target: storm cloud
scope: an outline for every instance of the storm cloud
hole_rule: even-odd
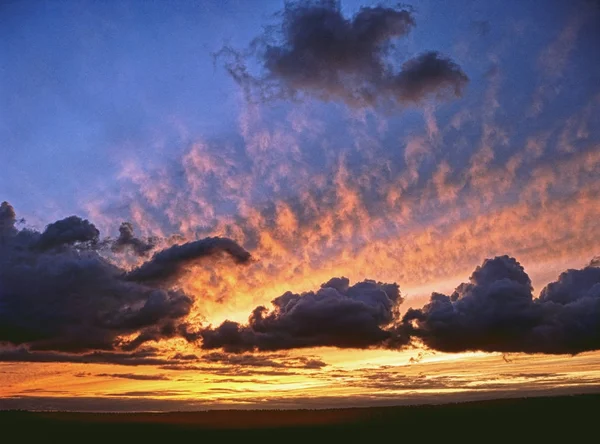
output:
[[[357,13],[348,18],[343,15],[338,0],[287,2],[280,16],[280,23],[255,40],[245,55],[227,47],[218,54],[226,59],[226,67],[234,79],[251,95],[256,93],[263,98],[272,96],[295,97],[304,94],[323,100],[342,101],[353,107],[375,106],[379,105],[394,106],[417,103],[428,97],[459,97],[469,78],[456,63],[433,50],[400,62],[395,42],[408,34],[416,24],[413,12],[410,8],[377,6],[361,7]],[[255,57],[265,72],[261,77],[250,73],[246,60],[249,56]]]
[[[15,227],[16,217],[13,207],[5,201],[0,208],[0,342],[27,346],[29,350],[44,350],[77,353],[96,350],[133,350],[148,340],[156,340],[177,335],[177,324],[189,313],[193,303],[192,298],[176,287],[177,277],[189,262],[198,258],[218,255],[222,250],[235,251],[239,259],[245,251],[231,240],[210,238],[168,248],[158,253],[148,262],[128,273],[105,258],[95,246],[99,238],[99,232],[92,223],[74,216],[50,224],[42,233],[27,229],[20,230]],[[137,333],[136,341],[127,342],[122,337]]]
[[[347,278],[335,278],[322,285],[318,291],[299,294],[288,292],[272,301],[273,308],[270,312],[265,306],[259,306],[253,310],[247,325],[241,325],[235,322],[227,321],[215,328],[210,327],[202,330],[199,335],[202,339],[202,348],[207,349],[221,348],[230,352],[239,352],[253,350],[280,350],[305,347],[332,346],[343,348],[364,348],[384,342],[391,334],[382,328],[392,322],[396,308],[403,301],[397,284],[388,284],[367,280],[350,286]]]

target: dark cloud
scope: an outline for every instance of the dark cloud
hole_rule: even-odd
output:
[[[460,96],[463,88],[467,81],[467,77],[456,63],[436,52],[427,52],[404,63],[400,72],[394,77],[390,93],[393,93],[397,102],[419,102],[423,97],[436,95],[440,97],[447,95]]]
[[[177,280],[186,271],[186,267],[196,264],[204,258],[218,256],[224,254],[231,256],[235,262],[241,264],[249,262],[251,255],[234,241],[228,238],[212,237],[170,247],[155,254],[151,259],[127,274],[126,278],[130,281],[152,283],[165,285]]]
[[[171,397],[189,395],[193,394],[189,391],[185,390],[147,390],[141,391],[136,391],[116,392],[107,394],[108,397],[118,397],[135,398],[146,397],[150,398]]]
[[[256,93],[263,98],[273,95],[291,97],[303,93],[325,100],[340,100],[354,107],[374,106],[379,104],[394,105],[418,102],[431,95],[459,96],[468,81],[467,76],[457,64],[435,52],[429,52],[404,62],[399,68],[394,56],[394,41],[407,35],[416,24],[412,10],[408,8],[379,6],[362,8],[351,18],[344,17],[338,1],[323,0],[319,1],[288,1],[280,15],[281,21],[275,29],[269,28],[266,34],[255,40],[245,55],[226,47],[219,54],[227,59],[226,67],[235,80],[243,86],[250,95]],[[263,77],[252,76],[247,67],[245,56],[256,56],[264,71]]]
[[[4,239],[11,237],[16,235],[17,229],[15,228],[16,220],[16,214],[14,208],[7,202],[5,201],[0,204],[0,246],[4,241]]]
[[[103,397],[99,396],[89,397],[80,396],[76,397],[38,396],[17,396],[0,399],[0,409],[5,410],[11,409],[37,411],[59,411],[64,412],[68,411],[89,412],[125,412],[129,413],[137,411],[197,411],[211,405],[208,401],[195,399],[166,399],[162,397],[154,398],[150,396],[141,397],[130,394],[129,396],[119,397],[114,394],[110,397]]]
[[[198,360],[198,356],[194,354],[188,354],[180,353],[176,353],[173,357],[172,359],[177,360],[191,361],[195,361]]]
[[[531,281],[521,265],[513,258],[503,256],[487,260],[470,276],[470,282],[461,284],[452,295],[433,294],[429,303],[420,309],[409,309],[396,330],[396,334],[420,339],[429,347],[440,351],[455,352],[471,350],[511,352],[573,354],[585,351],[600,349],[600,268],[589,266],[579,270],[569,270],[561,274],[558,281],[551,283],[541,291],[539,298],[533,299]]]
[[[159,369],[173,371],[192,371],[204,374],[211,374],[221,376],[241,377],[252,376],[294,376],[303,375],[303,372],[294,371],[294,367],[288,368],[284,367],[280,368],[256,367],[249,366],[245,367],[241,365],[223,366],[204,365],[182,364],[171,364],[161,366]]]
[[[590,262],[589,266],[592,267],[600,267],[600,256],[596,256],[598,257],[594,257]]]
[[[129,366],[150,365],[162,365],[173,364],[177,360],[161,358],[154,350],[144,350],[128,353],[98,351],[89,353],[82,354],[51,352],[32,352],[23,347],[6,350],[0,350],[0,362],[50,362],[81,363],[85,364],[92,363],[106,363]]]
[[[391,335],[383,328],[393,321],[396,308],[402,301],[398,286],[367,280],[350,286],[347,278],[335,278],[324,284],[318,291],[299,294],[288,292],[272,301],[273,309],[269,312],[266,307],[260,306],[253,311],[246,326],[228,320],[215,328],[210,327],[202,330],[199,334],[204,349],[222,348],[227,351],[234,352],[254,350],[278,350],[307,347],[326,346],[334,346],[344,348],[363,348],[380,344]]]
[[[554,388],[559,386],[566,387],[570,385],[574,387],[580,387],[584,385],[599,386],[600,378],[591,378],[585,382],[575,379],[568,373],[502,373],[483,381],[474,382],[464,375],[428,375],[424,374],[414,375],[405,374],[397,367],[390,366],[376,369],[360,370],[355,370],[343,376],[345,387],[357,387],[375,390],[389,390],[390,388],[415,391],[430,390],[434,391],[467,389],[473,391],[512,390],[524,390]],[[319,375],[324,381],[332,381],[331,375],[327,373]]]
[[[161,374],[155,375],[144,374],[124,373],[113,373],[111,374],[103,373],[101,374],[97,374],[94,376],[101,377],[105,377],[121,379],[125,379],[145,381],[171,380],[172,379],[167,376]]]
[[[568,270],[541,291],[539,298],[534,298],[531,280],[521,265],[512,257],[500,256],[486,261],[474,271],[467,283],[460,284],[451,295],[433,293],[428,304],[419,309],[411,308],[400,318],[397,307],[402,301],[396,284],[383,284],[368,280],[351,286],[346,278],[335,278],[324,284],[319,291],[300,294],[286,293],[272,301],[272,311],[260,306],[254,309],[247,324],[226,321],[216,327],[205,328],[196,333],[185,332],[188,340],[201,338],[203,349],[221,349],[235,353],[254,350],[264,351],[323,346],[359,348],[380,347],[399,349],[421,341],[430,349],[447,352],[478,351],[571,354],[600,349],[600,269],[594,262],[580,270]]]
[[[135,338],[127,342],[121,343],[121,348],[125,351],[131,351],[136,349],[146,342],[153,341],[159,341],[163,339],[173,338],[178,334],[179,330],[174,321],[170,321],[162,324],[146,328],[139,333]],[[160,307],[156,306],[155,309],[156,312],[160,312]],[[184,317],[187,313],[187,312],[181,316]]]
[[[89,243],[94,244],[98,242],[100,233],[98,229],[91,223],[87,220],[75,216],[71,216],[48,225],[45,230],[40,236],[35,246],[42,250],[46,250],[66,245],[72,245],[76,243]]]
[[[144,342],[175,336],[179,332],[177,325],[190,311],[193,300],[180,290],[172,288],[186,265],[201,257],[217,256],[223,251],[233,255],[239,263],[249,259],[249,254],[230,239],[210,238],[171,247],[158,253],[149,261],[129,273],[108,261],[98,248],[99,232],[89,221],[73,216],[48,225],[44,232],[17,228],[14,210],[7,202],[0,205],[0,341],[18,345],[25,345],[32,351],[46,350],[68,352],[82,352],[94,350],[133,350]],[[124,342],[122,336],[139,333],[134,341]]]
[[[257,367],[286,368],[318,369],[327,366],[325,362],[319,359],[304,357],[299,357],[295,358],[291,357],[278,355],[272,356],[267,355],[245,354],[230,354],[218,352],[212,352],[206,354],[202,357],[204,361],[229,365]]]
[[[129,249],[134,252],[138,256],[146,256],[156,245],[156,239],[150,238],[144,240],[136,237],[134,233],[134,229],[132,224],[128,222],[123,222],[119,228],[119,236],[112,244],[111,248],[113,252],[121,252],[127,249]]]

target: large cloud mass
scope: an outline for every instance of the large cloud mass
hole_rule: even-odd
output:
[[[402,302],[398,286],[394,284],[385,284],[368,280],[350,286],[347,278],[335,278],[322,285],[318,291],[299,294],[288,292],[272,301],[273,309],[269,312],[265,306],[258,306],[250,316],[248,325],[243,326],[235,322],[227,321],[215,328],[206,328],[201,331],[202,347],[206,349],[222,348],[228,351],[238,352],[256,349],[261,350],[275,350],[322,346],[333,346],[345,348],[364,348],[382,343],[391,334],[382,328],[393,321],[396,307]]]
[[[221,53],[228,55],[227,68],[234,78],[250,93],[257,92],[263,96],[272,94],[287,96],[296,96],[303,93],[325,100],[340,100],[353,107],[415,103],[429,96],[460,96],[469,79],[459,66],[448,58],[434,51],[427,52],[399,64],[392,55],[395,40],[407,35],[416,23],[411,10],[398,7],[363,7],[351,18],[345,18],[337,0],[287,2],[282,14],[277,36],[266,34],[255,41],[251,53],[257,57],[265,72],[264,77],[256,77],[250,73],[243,56],[229,48]]]
[[[17,228],[15,210],[6,201],[0,205],[0,343],[23,347],[20,353],[4,352],[4,356],[13,360],[25,355],[34,361],[40,351],[79,353],[86,351],[133,352],[146,342],[181,336],[191,342],[201,341],[201,347],[207,350],[222,349],[228,352],[266,351],[325,346],[348,348],[383,347],[397,349],[419,341],[431,349],[449,352],[476,350],[493,352],[574,353],[600,349],[600,268],[596,259],[583,269],[566,271],[534,297],[530,278],[516,259],[505,255],[485,260],[472,274],[468,282],[460,284],[451,295],[433,293],[429,302],[421,308],[411,308],[401,317],[398,309],[403,300],[398,285],[368,280],[351,285],[347,278],[334,278],[323,284],[320,289],[299,294],[287,292],[273,300],[271,309],[259,305],[252,311],[246,324],[227,321],[218,326],[194,325],[187,318],[193,303],[192,298],[178,289],[178,281],[190,267],[205,259],[228,256],[238,263],[248,263],[251,255],[231,239],[214,237],[172,246],[156,253],[149,260],[130,271],[120,268],[101,255],[105,241],[99,241],[99,231],[89,221],[73,216],[51,224],[42,232]],[[113,251],[118,251],[133,238],[131,227],[126,225],[128,239]]]
[[[215,328],[209,327],[200,331],[203,349],[222,348],[227,351],[271,350],[321,346],[364,348],[373,346],[398,349],[419,341],[432,349],[447,352],[477,351],[570,354],[600,349],[600,271],[595,262],[580,270],[569,270],[561,274],[557,282],[552,283],[542,290],[539,298],[534,298],[531,281],[521,265],[512,257],[500,256],[486,261],[473,272],[468,283],[460,284],[451,295],[433,293],[428,304],[418,309],[410,308],[402,317],[398,316],[398,306],[402,301],[397,285],[365,281],[350,287],[346,278],[334,278],[317,291],[300,294],[286,293],[272,301],[273,309],[269,312],[263,305],[254,309],[246,326],[228,320]]]
[[[144,342],[143,338],[156,339],[176,335],[178,321],[188,314],[192,305],[192,298],[172,286],[188,265],[206,257],[213,257],[225,251],[233,255],[239,263],[249,259],[249,254],[229,239],[211,238],[172,247],[157,253],[151,260],[128,273],[102,256],[94,244],[98,243],[99,231],[89,221],[73,216],[51,224],[41,233],[31,230],[17,230],[15,212],[11,205],[5,202],[0,207],[0,341],[18,345],[26,344],[31,350],[71,351],[129,349],[135,348],[123,341],[123,335],[139,333],[135,346]]]
[[[531,281],[519,263],[513,258],[502,256],[486,261],[473,272],[469,283],[461,284],[452,295],[433,294],[429,303],[420,309],[409,309],[403,318],[399,330],[402,334],[421,339],[428,347],[438,350],[453,352],[470,350],[541,353],[576,353],[600,348],[600,268],[591,265],[579,270],[569,270],[561,274],[558,281],[551,283],[542,290],[539,298],[533,299]]]

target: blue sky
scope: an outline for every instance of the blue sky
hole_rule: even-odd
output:
[[[5,167],[0,182],[4,197],[14,203],[22,213],[42,223],[50,221],[43,214],[49,210],[59,213],[81,211],[80,203],[111,183],[118,172],[121,161],[129,156],[138,157],[149,165],[179,156],[184,147],[198,138],[228,137],[234,132],[242,98],[239,89],[219,65],[214,66],[211,54],[225,43],[243,48],[282,5],[280,1],[124,2],[88,1],[77,2],[51,1],[46,2],[5,2],[0,32],[4,65],[1,76],[0,161]],[[491,67],[490,53],[497,52],[502,68],[502,110],[509,121],[523,106],[523,96],[532,89],[540,74],[532,55],[551,41],[576,8],[568,2],[439,2],[415,2],[418,24],[414,31],[400,46],[405,54],[413,55],[427,49],[436,49],[457,59],[471,78],[468,92],[460,103],[472,103],[481,97],[485,83],[485,74]],[[567,87],[580,89],[568,97],[576,107],[597,78],[581,75]],[[580,47],[571,56],[582,75],[593,44],[591,37],[580,39]],[[410,125],[411,118],[402,112],[389,116],[395,125]],[[361,2],[343,2],[344,11],[355,12]],[[558,118],[569,109],[561,106],[551,118]]]

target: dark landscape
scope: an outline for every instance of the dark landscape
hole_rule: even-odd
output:
[[[421,439],[427,442],[434,438],[486,441],[491,438],[494,443],[499,438],[519,441],[529,434],[534,434],[537,439],[592,437],[597,431],[597,414],[600,403],[600,394],[466,402],[437,405],[309,410],[219,410],[196,412],[141,413],[93,413],[6,411],[0,412],[0,424],[4,430],[18,430],[22,438],[76,438],[93,437],[120,441],[132,436],[137,440],[187,437],[204,439],[247,440],[272,441],[305,439],[330,440],[381,437],[402,441],[408,438]]]

